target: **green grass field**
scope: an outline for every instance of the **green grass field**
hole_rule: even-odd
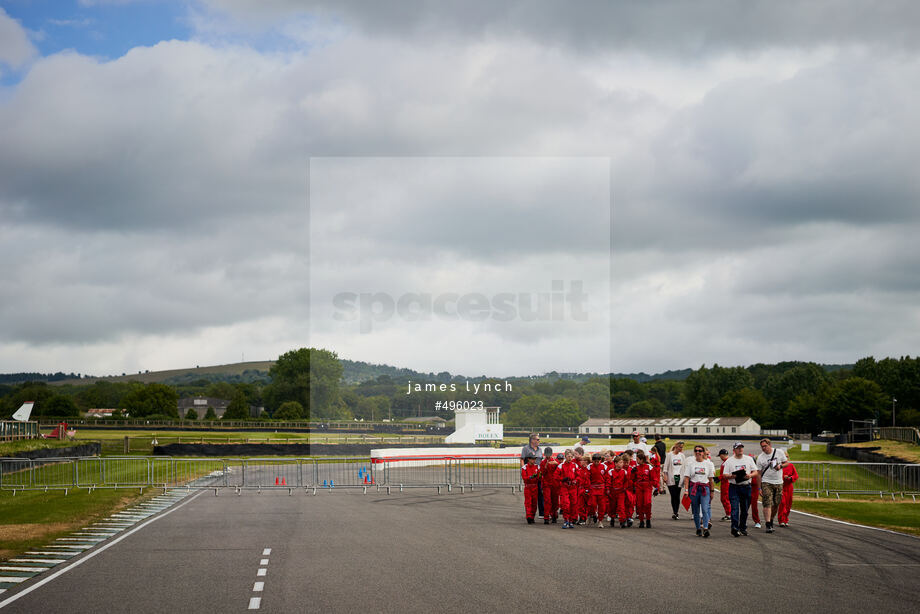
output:
[[[128,490],[97,490],[91,493],[85,490],[70,491],[66,496],[62,491],[39,492],[35,491],[18,492],[15,496],[10,491],[0,491],[0,559],[8,559],[41,546],[101,519],[142,499],[151,497],[156,494],[156,490],[149,490],[142,494],[136,489]]]

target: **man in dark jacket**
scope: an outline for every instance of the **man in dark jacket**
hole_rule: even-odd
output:
[[[665,443],[661,439],[661,435],[656,433],[655,436],[655,443],[653,447],[655,448],[659,459],[660,459],[663,463],[667,453],[667,449]]]

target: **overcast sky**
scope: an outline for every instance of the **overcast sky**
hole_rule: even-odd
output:
[[[97,375],[265,359],[307,344],[335,349],[344,358],[471,375],[510,375],[562,371],[646,371],[789,360],[847,363],[865,356],[915,355],[920,344],[920,205],[918,105],[920,5],[912,1],[802,1],[783,11],[771,1],[558,2],[546,0],[393,3],[217,0],[0,0],[0,371],[72,371]],[[542,293],[564,298],[552,308],[528,315]],[[584,289],[583,303],[565,302],[575,286]]]

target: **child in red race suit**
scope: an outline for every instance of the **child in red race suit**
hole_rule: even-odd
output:
[[[629,475],[625,467],[626,460],[625,456],[621,455],[614,460],[614,468],[608,471],[607,477],[608,493],[608,513],[610,517],[611,528],[614,526],[617,516],[619,516],[620,528],[625,528],[627,524],[626,494],[629,482]]]
[[[564,521],[562,528],[567,529],[573,528],[578,516],[578,495],[576,481],[578,464],[575,460],[574,453],[570,448],[565,451],[565,461],[557,467],[556,471],[559,483],[560,503],[562,510]]]
[[[600,528],[603,528],[603,519],[606,513],[606,467],[603,461],[603,455],[595,452],[592,456],[592,462],[589,466],[590,478],[590,496],[588,504],[588,509],[589,515],[593,517],[595,525]]]
[[[576,483],[578,495],[578,505],[577,510],[578,520],[577,524],[581,525],[585,525],[587,520],[590,495],[590,471],[588,467],[588,457],[584,455],[578,458],[578,467],[576,473]]]
[[[658,496],[661,477],[661,461],[658,456],[656,450],[653,446],[649,451],[649,463],[652,468],[652,470],[654,481],[653,496]]]
[[[544,524],[557,523],[559,501],[559,483],[556,471],[558,463],[554,457],[552,448],[546,447],[544,450],[544,457],[541,461],[539,466],[541,476],[544,501]]]
[[[779,507],[778,518],[780,527],[788,527],[789,517],[793,498],[794,484],[798,479],[798,474],[793,464],[789,461],[783,469],[783,480],[782,499]]]
[[[751,516],[755,523],[755,528],[761,528],[758,506],[758,501],[761,488],[761,481],[759,475],[751,479],[752,490],[751,491],[751,501],[750,505],[751,509]],[[756,467],[756,457],[749,455],[755,462]]]
[[[538,483],[540,479],[539,467],[536,464],[536,457],[531,456],[526,458],[526,462],[521,471],[522,479],[524,483],[524,498],[526,519],[528,524],[534,524],[534,518],[537,509]]]
[[[650,528],[651,508],[652,495],[655,484],[652,467],[648,464],[648,460],[644,451],[638,450],[636,454],[638,461],[637,466],[633,468],[630,474],[632,487],[635,493],[637,515],[640,521],[639,528]]]
[[[634,489],[630,485],[626,491],[626,500],[625,502],[627,514],[627,524],[630,528],[633,524],[633,518],[636,508],[636,502]],[[626,456],[624,466],[630,476],[633,470],[638,464],[634,457],[634,452],[631,450],[627,450],[623,452]]]

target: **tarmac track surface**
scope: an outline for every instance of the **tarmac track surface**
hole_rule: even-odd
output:
[[[357,491],[324,491],[315,496],[288,492],[201,493],[145,527],[3,608],[1,613],[196,612],[245,612],[257,596],[261,612],[502,612],[560,610],[595,611],[650,608],[655,611],[738,611],[837,612],[917,611],[920,606],[920,539],[793,514],[791,527],[770,535],[751,528],[751,537],[731,538],[728,523],[715,520],[711,539],[696,538],[691,519],[671,520],[666,496],[655,498],[653,529],[561,529],[561,525],[524,524],[522,496],[507,489],[437,495],[433,490],[364,495]],[[42,580],[40,576],[1,596],[0,603]],[[255,582],[263,582],[263,591],[253,592]],[[722,507],[715,501],[716,519]]]

